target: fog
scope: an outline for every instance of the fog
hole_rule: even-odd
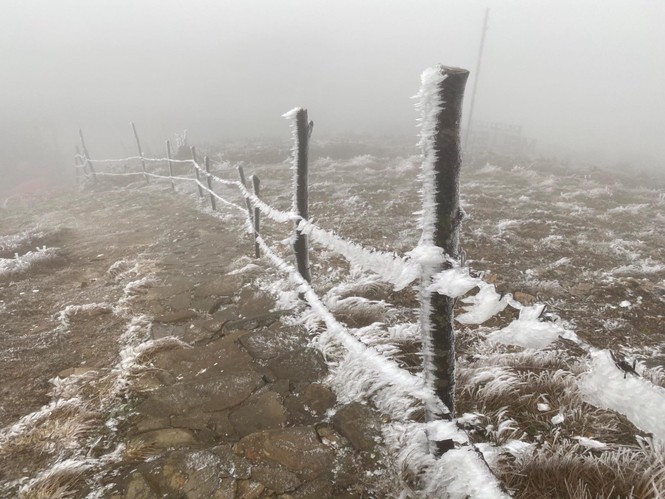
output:
[[[247,137],[287,137],[290,129],[280,115],[296,106],[308,107],[318,138],[342,134],[413,135],[415,145],[416,117],[411,96],[417,92],[421,70],[438,62],[472,70],[465,103],[468,111],[485,8],[491,11],[473,119],[519,124],[526,135],[537,138],[540,153],[607,164],[627,163],[635,168],[663,168],[665,121],[665,3],[659,0],[492,0],[486,1],[398,0],[213,0],[3,0],[0,21],[0,100],[0,171],[4,187],[34,170],[53,178],[71,176],[71,160],[79,126],[85,131],[92,156],[118,157],[135,151],[129,121],[135,121],[148,151],[160,153],[165,139],[186,128],[193,144],[222,142]]]

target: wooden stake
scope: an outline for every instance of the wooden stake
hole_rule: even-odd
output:
[[[294,210],[301,219],[308,220],[308,157],[309,141],[313,127],[313,122],[308,120],[307,109],[299,108],[296,114],[296,168],[294,172],[295,177],[294,182],[295,189],[294,196]],[[309,283],[311,283],[311,277],[308,252],[308,239],[306,234],[303,234],[297,229],[298,221],[296,221],[296,225],[294,241],[294,251],[298,270],[302,277]]]
[[[192,159],[194,163],[194,169],[197,181],[197,185],[198,189],[199,197],[203,198],[203,190],[200,183],[201,182],[199,169],[196,154],[195,146],[191,146],[191,151]]]
[[[75,158],[74,158],[76,178],[76,184],[79,185],[80,183],[80,177],[81,175],[80,168],[82,164],[80,156],[80,150],[78,146],[75,146]]]
[[[255,241],[255,257],[260,258],[261,256],[260,247],[257,241],[257,237],[259,236],[260,232],[260,210],[258,207],[254,207],[254,214],[253,218]],[[260,191],[260,180],[256,175],[252,175],[251,180],[253,185],[253,189],[255,196],[259,197]]]
[[[443,105],[436,117],[436,125],[433,131],[431,155],[435,158],[434,208],[426,207],[424,209],[435,209],[435,216],[433,240],[434,245],[442,248],[445,254],[452,258],[458,258],[459,227],[462,217],[459,201],[459,173],[461,165],[460,148],[460,125],[465,84],[469,74],[467,70],[442,66],[439,69],[444,77],[439,85],[438,94]],[[455,338],[453,326],[453,313],[454,299],[434,292],[424,292],[421,296],[421,313],[429,313],[430,333],[430,352],[425,352],[425,357],[433,372],[429,373],[433,379],[435,392],[451,411],[450,417],[454,417],[455,411],[454,381],[455,367]],[[439,444],[439,452],[449,449],[450,442],[444,441]],[[432,275],[422,277],[428,281],[420,283],[424,291],[427,287]],[[437,268],[431,269],[435,273],[445,268],[442,262]]]
[[[130,122],[136,141],[139,155],[141,159],[143,174],[146,183],[149,183],[149,179],[147,175],[146,165],[144,159],[139,137],[134,123]]]
[[[173,171],[171,157],[171,152],[170,141],[166,139],[166,147],[167,155],[169,170],[169,175],[171,179],[171,183],[172,191],[176,192],[175,191],[175,183],[173,179]]]
[[[242,165],[238,165],[237,168],[241,184],[246,188],[247,188],[246,178],[244,172]],[[251,203],[248,197],[245,197],[245,200],[248,212],[248,216],[250,220],[250,222],[253,218],[253,212]]]
[[[205,168],[206,172],[207,184],[209,190],[211,206],[213,210],[216,210],[216,201],[213,193],[212,178],[210,174],[210,168],[209,159],[207,155],[204,158]]]
[[[93,178],[93,182],[96,183],[97,181],[96,172],[90,158],[84,139],[83,134],[81,129],[79,129],[79,134],[82,148],[85,160],[84,167],[87,166],[92,174]]]

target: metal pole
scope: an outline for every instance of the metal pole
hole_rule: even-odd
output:
[[[141,159],[143,173],[146,183],[149,183],[149,179],[147,175],[146,166],[141,146],[139,137],[134,123],[130,122],[136,141],[139,155]]]
[[[467,125],[464,142],[464,149],[468,148],[468,141],[471,128],[476,95],[479,78],[486,32],[488,28],[489,8],[486,8],[485,14],[478,56],[473,88],[472,91],[471,100]]]

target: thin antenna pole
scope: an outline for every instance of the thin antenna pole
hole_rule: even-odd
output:
[[[466,150],[468,143],[469,134],[471,129],[476,94],[480,73],[483,52],[486,32],[488,27],[488,21],[490,9],[486,7],[485,13],[480,45],[479,50],[476,69],[475,73],[468,119],[464,142],[464,149]]]

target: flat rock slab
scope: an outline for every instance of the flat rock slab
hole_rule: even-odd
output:
[[[302,382],[315,382],[319,380],[327,374],[327,367],[322,355],[319,351],[312,348],[305,348],[287,352],[266,361],[267,366],[275,375],[279,379],[296,380]]]
[[[243,346],[253,358],[263,360],[271,359],[287,351],[295,349],[300,344],[304,341],[303,338],[296,336],[293,332],[286,329],[276,329],[270,328],[251,333],[242,337],[240,341]]]
[[[382,439],[381,432],[381,420],[370,408],[357,402],[353,402],[338,410],[332,420],[333,427],[342,435],[347,438],[356,449],[364,451],[372,451]]]
[[[252,357],[238,347],[237,342],[242,333],[237,333],[232,335],[226,336],[200,347],[187,349],[176,349],[159,353],[155,357],[152,364],[159,369],[168,370],[179,380],[203,379],[221,376],[226,373],[251,369]]]
[[[287,423],[287,414],[285,409],[281,402],[281,397],[275,392],[268,391],[251,397],[238,407],[231,411],[229,418],[237,434],[242,437],[263,430],[282,428]]]
[[[157,416],[184,414],[197,410],[204,412],[214,412],[235,407],[248,398],[252,392],[264,384],[262,377],[257,371],[246,370],[226,373],[204,379],[197,379],[154,390],[138,407],[138,413]]]
[[[246,436],[237,443],[234,449],[236,453],[255,463],[260,462],[274,462],[297,474],[301,479],[312,480],[326,471],[330,471],[334,462],[335,454],[332,449],[321,443],[315,430],[310,427],[295,427],[278,430],[263,431]]]

